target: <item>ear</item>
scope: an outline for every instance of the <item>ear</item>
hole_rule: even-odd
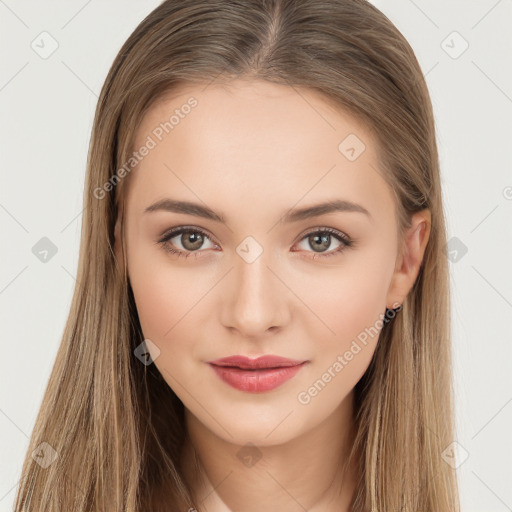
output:
[[[397,259],[393,276],[388,291],[386,302],[386,308],[392,309],[403,303],[406,297],[412,288],[418,275],[427,243],[430,235],[431,227],[431,214],[429,209],[424,210],[414,213],[411,218],[411,226],[404,235],[402,250]]]

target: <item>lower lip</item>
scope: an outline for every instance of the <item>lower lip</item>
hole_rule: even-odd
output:
[[[255,370],[249,370],[232,367],[218,366],[210,364],[211,367],[222,380],[236,389],[247,392],[256,393],[269,391],[276,388],[296,375],[307,362],[298,365],[287,367],[274,368]]]

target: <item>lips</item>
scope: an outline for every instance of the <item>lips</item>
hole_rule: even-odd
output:
[[[230,367],[234,367],[251,370],[251,369],[274,368],[279,368],[296,366],[304,362],[303,360],[294,360],[272,355],[267,355],[254,359],[249,358],[245,356],[237,355],[209,361],[209,363],[217,366]]]
[[[300,370],[309,361],[294,360],[272,355],[268,355],[253,359],[243,356],[234,356],[208,361],[210,366],[221,380],[238,390],[254,393],[258,393],[272,390],[280,386],[297,374]]]

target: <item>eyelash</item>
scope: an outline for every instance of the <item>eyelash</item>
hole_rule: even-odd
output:
[[[184,226],[172,230],[163,236],[164,237],[156,243],[161,244],[166,252],[177,255],[179,257],[187,258],[191,256],[198,257],[198,253],[203,251],[184,251],[174,248],[169,242],[169,240],[183,233],[198,233],[211,240],[208,234],[204,231],[202,229],[190,226]],[[342,243],[338,248],[325,253],[315,253],[311,259],[328,257],[341,253],[347,248],[353,246],[353,241],[342,233],[331,228],[317,228],[305,234],[299,241],[300,242],[307,237],[316,234],[328,234],[333,236]]]

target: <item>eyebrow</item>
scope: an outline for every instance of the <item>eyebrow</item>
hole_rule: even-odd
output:
[[[301,208],[292,209],[283,215],[282,222],[289,223],[295,222],[335,212],[356,212],[366,214],[370,219],[372,217],[369,211],[359,204],[346,200],[338,199],[340,200],[333,200]],[[204,218],[221,223],[226,224],[226,219],[223,214],[217,213],[206,206],[188,201],[181,201],[169,199],[162,199],[144,209],[144,213],[159,211],[165,211],[186,214]]]

